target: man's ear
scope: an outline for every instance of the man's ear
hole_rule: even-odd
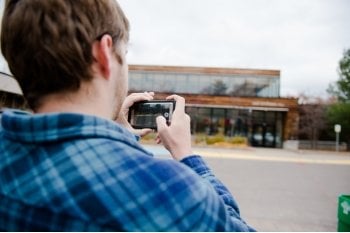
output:
[[[111,62],[113,46],[113,41],[111,36],[107,34],[103,35],[101,39],[97,41],[94,42],[92,46],[92,53],[96,67],[97,68],[99,73],[105,78],[109,78],[110,77],[111,69]]]

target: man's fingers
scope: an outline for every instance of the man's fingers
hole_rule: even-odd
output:
[[[144,100],[152,100],[154,96],[154,93],[152,92],[145,92],[143,93],[135,93],[130,95],[129,98],[132,102],[136,102]]]
[[[139,133],[139,136],[143,137],[144,136],[152,132],[153,132],[153,130],[148,128],[143,129],[137,130],[135,131]]]
[[[163,143],[162,142],[158,134],[156,138],[156,143],[159,144]]]
[[[128,108],[132,106],[135,102],[144,101],[148,101],[152,100],[154,96],[154,92],[146,92],[142,93],[134,93],[128,96],[125,101],[124,103],[126,108]]]
[[[176,95],[172,95],[165,98],[168,100],[174,100],[176,101],[176,105],[174,113],[178,113],[176,112],[183,113],[185,110],[185,99],[183,97]]]
[[[156,119],[157,129],[158,132],[161,132],[168,127],[166,123],[166,119],[162,116],[158,116]]]

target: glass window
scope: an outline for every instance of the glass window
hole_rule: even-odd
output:
[[[274,97],[279,97],[280,85],[280,81],[279,77],[254,76],[238,75],[222,75],[220,74],[214,75],[182,73],[158,72],[150,72],[130,71],[129,80],[129,85],[131,90],[137,90],[142,91],[149,90],[163,92],[173,92],[195,94],[227,95],[230,96],[243,96]]]
[[[234,131],[234,135],[243,136],[247,136],[248,132],[249,112],[248,110],[241,109],[238,111],[238,115],[236,119],[235,120]]]
[[[197,125],[197,132],[202,133],[209,135],[211,131],[210,127],[211,125],[211,109],[209,108],[198,108],[198,111],[196,116],[195,117]]]
[[[225,109],[218,108],[214,108],[212,111],[212,121],[210,134],[215,135],[215,134],[224,135],[225,125]]]
[[[234,136],[234,130],[235,122],[238,117],[238,110],[234,109],[228,109],[226,110],[225,119],[225,135],[230,137]]]
[[[264,121],[264,111],[253,111],[252,114],[252,119],[254,123],[263,123]]]
[[[268,124],[272,124],[273,126],[276,122],[276,114],[277,113],[268,111],[267,113],[266,111],[266,115],[265,122]]]

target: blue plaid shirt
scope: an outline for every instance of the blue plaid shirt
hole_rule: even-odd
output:
[[[154,158],[149,152],[143,149],[132,134],[114,122],[92,116],[68,113],[34,114],[20,111],[8,110],[1,115],[0,138],[0,231],[31,231],[35,230],[52,231],[249,231],[253,230],[240,217],[238,207],[234,199],[227,189],[212,173],[200,156],[194,155],[186,158],[179,162],[172,160]]]

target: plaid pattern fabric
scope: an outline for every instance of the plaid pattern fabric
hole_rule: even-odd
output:
[[[66,113],[54,114],[32,114],[20,111],[8,110],[1,115],[0,141],[0,230],[9,231],[29,231],[33,230],[56,231],[207,231],[253,231],[240,217],[237,205],[230,193],[214,176],[200,156],[193,155],[180,162],[155,158],[140,146],[134,136],[114,122],[92,116]]]

